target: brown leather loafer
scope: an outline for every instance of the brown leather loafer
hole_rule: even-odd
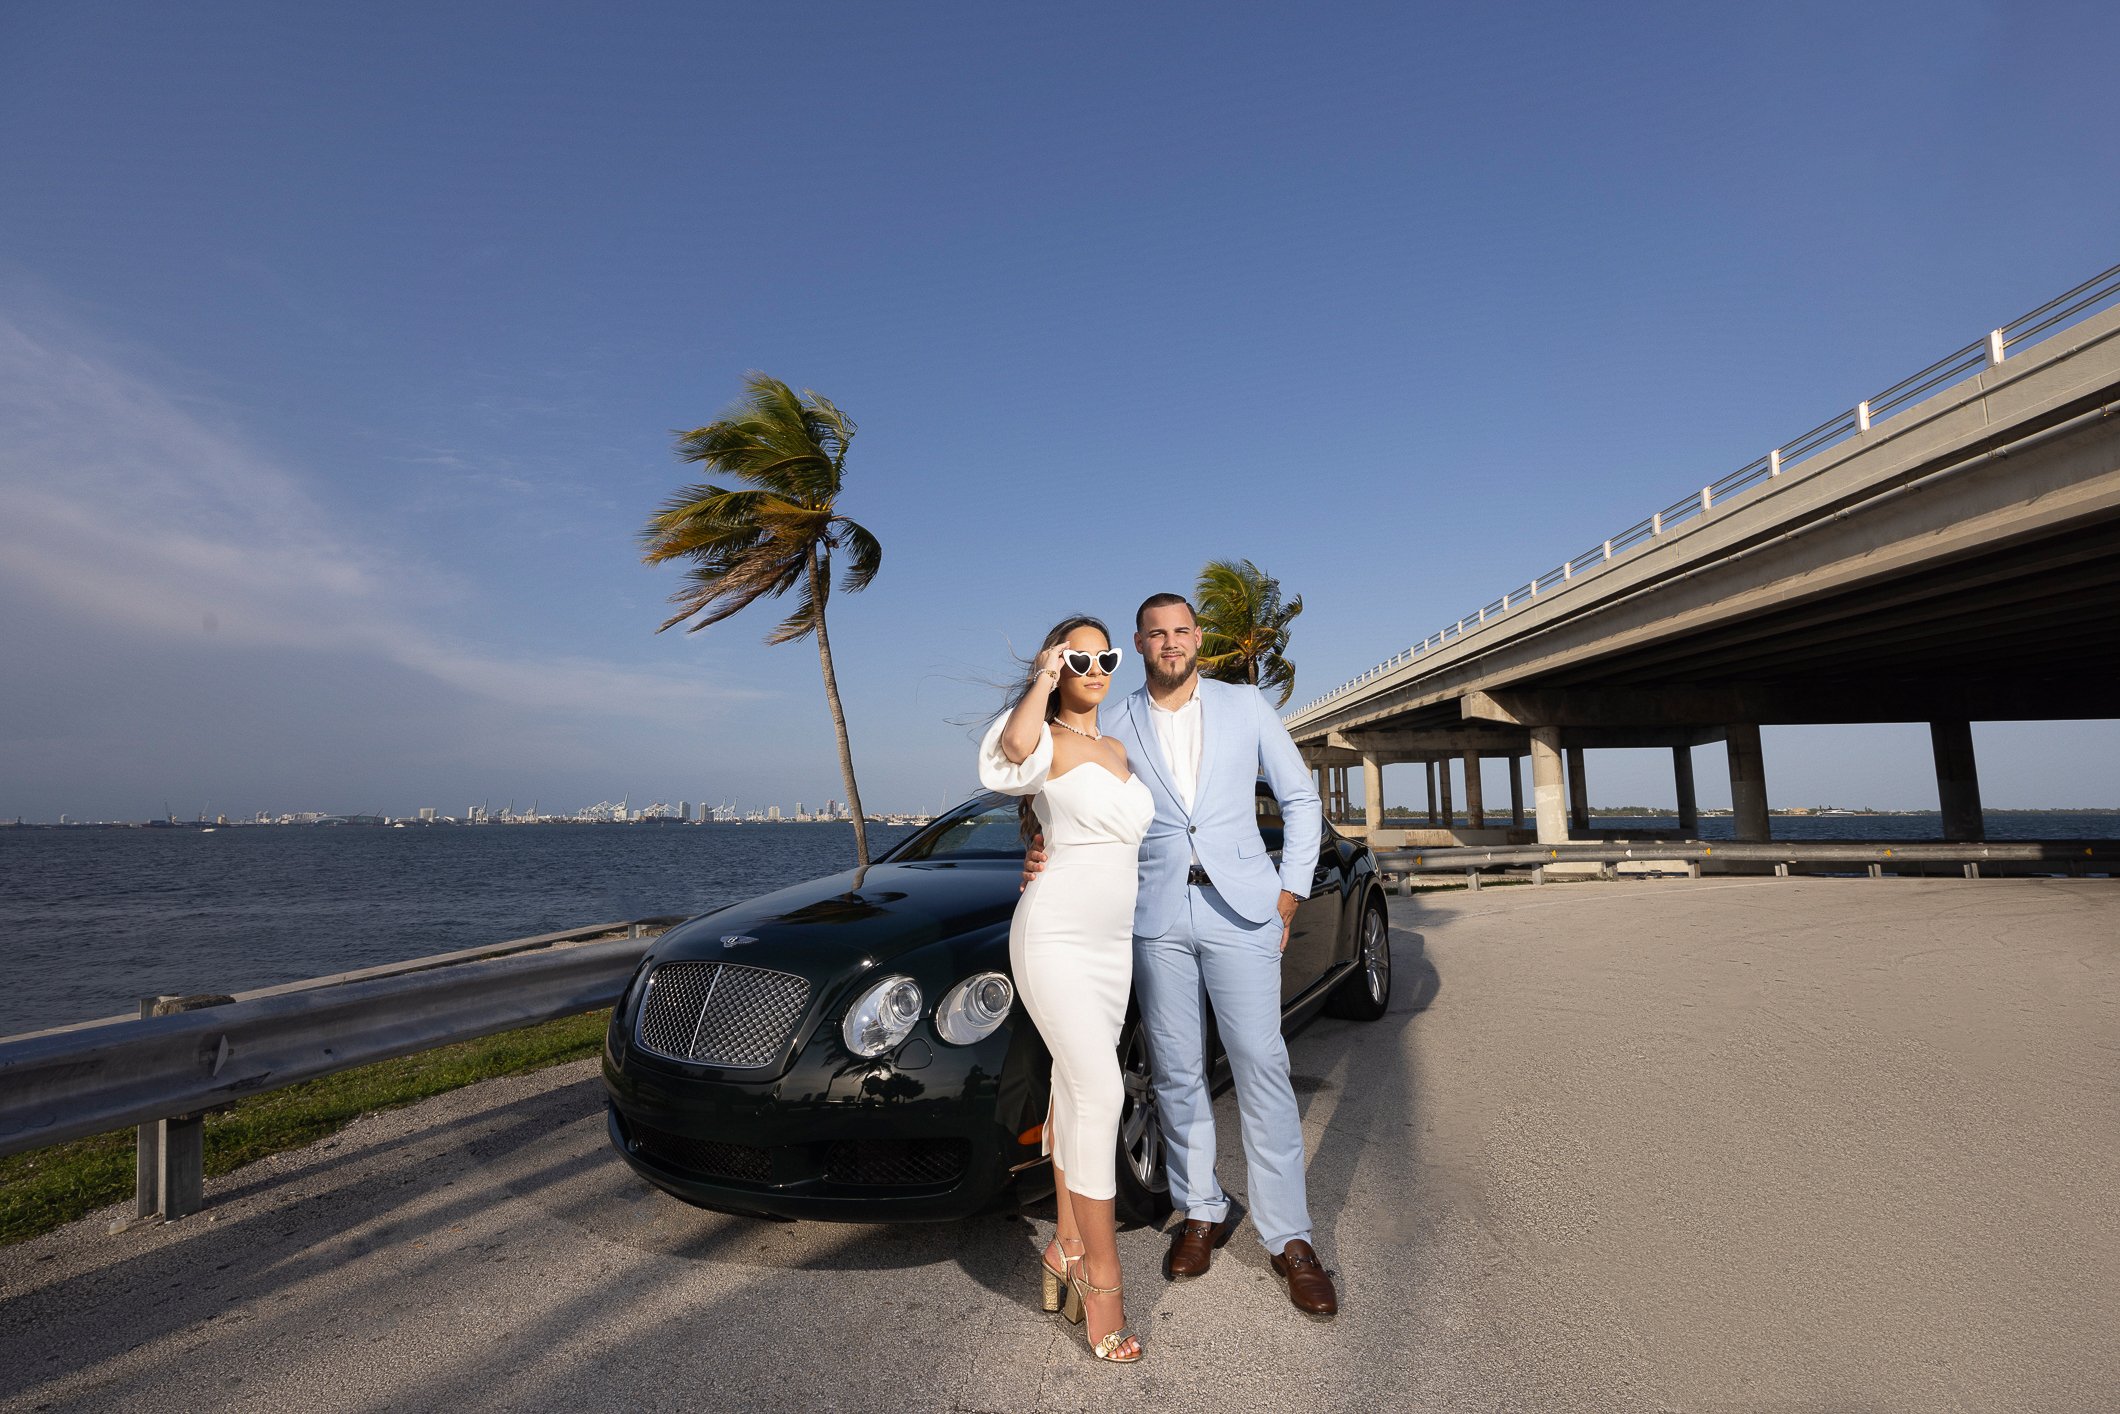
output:
[[[1226,1244],[1242,1219],[1242,1209],[1232,1201],[1224,1219],[1218,1222],[1188,1219],[1173,1229],[1162,1269],[1167,1281],[1176,1281],[1196,1277],[1208,1272],[1214,1252]]]
[[[1297,1309],[1314,1318],[1328,1319],[1337,1314],[1337,1297],[1332,1279],[1308,1241],[1296,1239],[1287,1243],[1281,1253],[1269,1255],[1272,1268],[1286,1283],[1291,1302]]]

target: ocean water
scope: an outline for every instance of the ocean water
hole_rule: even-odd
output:
[[[850,826],[560,826],[410,829],[316,828],[0,830],[0,1035],[136,1010],[138,996],[163,992],[235,991],[594,923],[657,915],[689,915],[852,865]],[[1787,839],[1940,839],[1940,817],[1929,814],[1775,817],[1775,835]],[[2120,838],[2120,814],[1988,813],[1990,838]],[[1676,828],[1669,816],[1593,819],[1599,830]],[[912,832],[910,827],[870,826],[872,850],[879,852]],[[1730,838],[1731,819],[1710,816],[1700,822],[1706,839]]]
[[[853,865],[851,825],[571,826],[452,828],[281,827],[146,829],[0,830],[0,1036],[135,1010],[139,996],[166,992],[235,991],[596,923],[659,915],[689,915]],[[870,826],[872,854],[911,834],[912,827]]]

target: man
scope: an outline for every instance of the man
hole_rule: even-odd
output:
[[[1199,631],[1190,602],[1177,594],[1157,594],[1137,609],[1134,643],[1147,673],[1144,688],[1102,707],[1099,728],[1125,744],[1130,764],[1155,797],[1155,817],[1141,848],[1134,936],[1134,986],[1146,1027],[1173,1199],[1184,1219],[1174,1228],[1163,1271],[1171,1281],[1202,1276],[1243,1215],[1219,1184],[1203,1002],[1210,1002],[1236,1086],[1254,1224],[1295,1307],[1315,1318],[1337,1314],[1335,1286],[1311,1245],[1301,1128],[1281,1026],[1280,962],[1297,905],[1307,897],[1321,841],[1321,805],[1296,746],[1259,691],[1198,676]],[[1255,780],[1263,774],[1280,803],[1285,824],[1283,856],[1277,873],[1256,825]],[[1043,851],[1032,851],[1026,874],[1042,867]]]

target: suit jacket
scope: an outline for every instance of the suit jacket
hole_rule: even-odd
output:
[[[1204,679],[1197,684],[1202,714],[1201,762],[1192,810],[1185,809],[1174,791],[1172,770],[1155,731],[1146,686],[1103,707],[1099,728],[1125,745],[1131,767],[1147,783],[1155,802],[1155,816],[1141,847],[1134,934],[1151,939],[1167,933],[1178,918],[1190,865],[1195,855],[1229,905],[1244,918],[1263,924],[1277,916],[1277,895],[1284,889],[1302,899],[1309,894],[1321,841],[1322,811],[1312,778],[1288,732],[1256,688]],[[1278,873],[1266,850],[1256,819],[1255,782],[1263,774],[1280,805],[1284,822],[1284,850]]]

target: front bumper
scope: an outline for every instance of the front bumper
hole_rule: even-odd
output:
[[[712,1209],[768,1218],[871,1222],[951,1220],[1027,1199],[1051,1180],[1034,1144],[1025,1147],[1004,1118],[1003,1075],[1012,1060],[1010,1026],[977,1045],[953,1048],[918,1034],[889,1056],[869,1063],[851,1058],[836,1043],[836,1029],[822,1026],[784,1074],[764,1080],[739,1080],[643,1054],[636,1046],[603,1055],[608,1127],[614,1149],[646,1181],[686,1202]]]

